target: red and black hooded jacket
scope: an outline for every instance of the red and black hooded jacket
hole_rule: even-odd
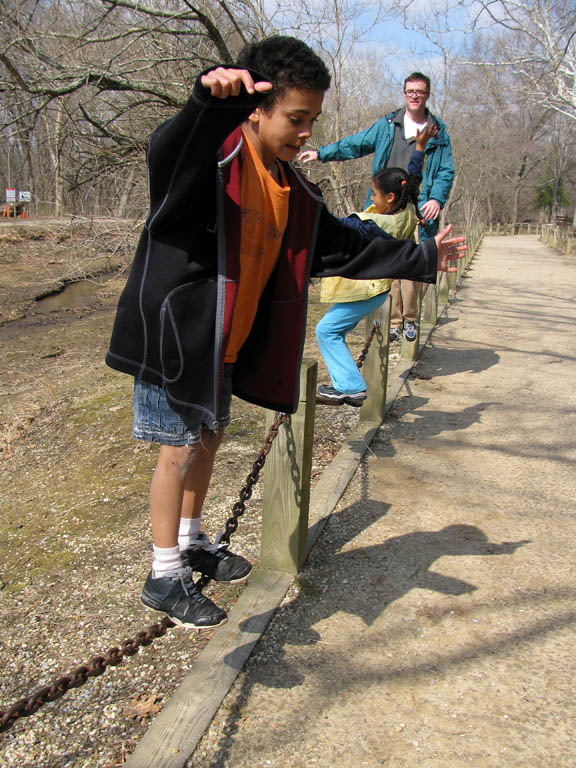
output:
[[[219,400],[224,357],[239,280],[240,198],[242,163],[242,123],[264,98],[266,94],[248,94],[243,87],[240,95],[218,100],[197,79],[191,97],[181,111],[153,132],[147,149],[150,207],[129,276],[120,299],[106,361],[113,368],[164,387],[171,407],[183,417],[194,416],[214,430],[219,426],[215,416]],[[417,246],[409,240],[371,239],[341,224],[325,207],[320,191],[288,163],[282,164],[291,189],[288,221],[277,264],[260,300],[255,322],[234,366],[233,391],[236,396],[270,409],[293,413],[297,409],[300,367],[306,327],[308,278],[338,275],[353,278],[405,278],[430,283],[436,282],[436,247],[434,239]],[[259,73],[252,72],[255,81],[267,79]]]

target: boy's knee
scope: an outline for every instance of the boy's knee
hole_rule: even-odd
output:
[[[191,445],[179,446],[161,446],[159,461],[163,462],[167,469],[176,471],[180,474],[186,474],[194,462],[199,452],[199,443],[189,444]]]

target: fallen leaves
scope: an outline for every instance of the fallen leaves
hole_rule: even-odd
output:
[[[155,715],[162,710],[161,698],[158,694],[143,692],[129,699],[129,703],[124,706],[123,711],[123,715],[129,719],[139,720],[141,724]]]

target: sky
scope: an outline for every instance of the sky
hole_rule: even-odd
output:
[[[396,74],[400,76],[408,69],[412,70],[433,66],[440,56],[440,49],[423,32],[415,31],[419,27],[428,26],[430,37],[449,47],[454,54],[472,37],[473,14],[470,3],[467,8],[461,5],[455,6],[454,0],[414,0],[407,12],[406,25],[400,20],[387,19],[373,26],[361,45],[386,56],[388,67]],[[359,17],[359,24],[369,24],[370,11]],[[408,30],[406,26],[414,26]]]

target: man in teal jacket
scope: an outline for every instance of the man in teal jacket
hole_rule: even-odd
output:
[[[426,156],[418,203],[420,223],[418,233],[420,242],[435,236],[438,232],[440,212],[448,198],[454,178],[454,168],[450,139],[444,123],[425,107],[430,95],[430,79],[420,72],[414,72],[405,79],[404,86],[405,106],[389,113],[365,130],[319,148],[301,153],[298,159],[304,163],[316,160],[323,162],[348,160],[362,157],[373,153],[372,175],[386,167],[399,167],[406,170],[415,145],[416,132],[431,122],[437,127],[437,135],[428,141],[425,152]],[[391,291],[390,341],[399,341],[402,337],[408,342],[415,342],[418,337],[418,306],[420,291],[420,284],[406,280],[394,280]],[[371,193],[369,189],[365,209],[371,204]]]
[[[444,123],[425,107],[430,95],[430,79],[421,73],[415,72],[407,77],[404,84],[405,106],[387,114],[367,129],[315,150],[307,150],[298,157],[304,163],[314,160],[324,162],[354,159],[373,153],[372,175],[386,166],[406,168],[413,150],[417,127],[421,128],[430,120],[438,126],[438,134],[429,141],[426,150],[426,158],[419,198],[419,209],[426,221],[419,227],[419,240],[435,237],[439,227],[439,215],[447,200],[453,183],[454,169],[450,139]],[[371,204],[369,189],[365,207]]]

